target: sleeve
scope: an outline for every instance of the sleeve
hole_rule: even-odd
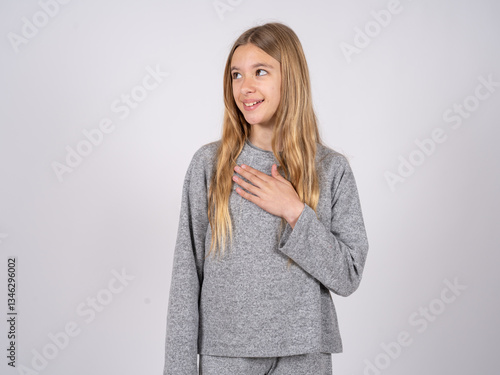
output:
[[[167,318],[164,375],[197,375],[198,332],[199,314],[199,298],[203,277],[203,271],[205,238],[208,225],[207,206],[207,193],[206,174],[201,156],[198,151],[194,156],[188,168],[184,181],[178,229],[174,255]]]
[[[331,222],[328,227],[318,219],[314,210],[306,204],[293,229],[287,223],[279,244],[279,250],[288,256],[303,269],[334,293],[343,296],[347,296],[353,293],[359,286],[368,250],[368,243],[355,179],[348,161],[341,154],[333,164],[336,169],[332,182]]]

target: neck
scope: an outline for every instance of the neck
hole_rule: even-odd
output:
[[[252,126],[252,130],[248,138],[249,138],[250,142],[256,146],[264,150],[268,151],[272,151],[272,130],[256,128],[255,126]],[[278,145],[279,150],[281,151],[280,145]]]

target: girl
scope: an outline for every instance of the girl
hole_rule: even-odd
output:
[[[166,352],[164,375],[198,375],[197,356],[199,352],[199,373],[205,375],[332,375],[331,353],[342,352],[342,344],[335,310],[330,291],[344,297],[353,293],[359,286],[368,249],[368,244],[355,180],[347,159],[321,142],[313,109],[307,63],[299,40],[291,28],[279,23],[269,23],[247,30],[235,42],[229,54],[224,73],[224,120],[221,140],[203,145],[194,154],[185,177],[174,258],[167,318]]]

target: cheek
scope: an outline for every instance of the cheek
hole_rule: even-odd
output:
[[[273,100],[277,106],[278,103],[279,105],[280,99],[280,87],[278,86],[274,87],[274,88],[272,92]]]
[[[233,98],[235,101],[237,106],[239,105],[238,100],[238,90],[233,86],[232,92],[233,96]]]

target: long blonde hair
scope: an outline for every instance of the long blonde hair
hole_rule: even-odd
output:
[[[224,101],[225,107],[221,141],[218,148],[209,190],[208,205],[208,215],[212,233],[210,250],[207,256],[214,252],[223,255],[228,233],[232,244],[233,234],[232,222],[229,211],[229,197],[233,188],[232,178],[237,159],[250,133],[250,126],[238,108],[233,97],[231,70],[231,60],[237,47],[250,43],[261,49],[280,63],[281,75],[281,97],[276,113],[276,122],[273,129],[272,150],[278,162],[282,174],[294,187],[300,199],[316,211],[319,198],[319,185],[315,162],[317,148],[316,143],[323,144],[320,137],[312,102],[308,67],[300,41],[292,29],[282,23],[269,23],[248,29],[236,40],[228,56],[224,72]],[[280,233],[287,221],[282,218]],[[292,263],[290,258],[288,265]]]

